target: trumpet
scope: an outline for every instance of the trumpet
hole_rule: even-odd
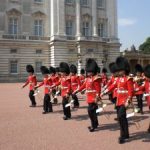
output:
[[[135,107],[135,106],[132,101],[128,107],[128,109],[131,105],[132,111],[132,112],[127,114],[126,117],[126,118],[130,118],[134,116],[135,116],[135,114],[139,112],[139,108]],[[141,127],[139,122],[136,121],[134,122],[137,129],[139,129]]]
[[[141,77],[136,76],[135,78],[134,76],[134,82],[136,82],[139,86],[143,84],[144,80],[144,79],[145,78]]]
[[[98,105],[98,110],[97,108],[96,113],[105,112],[106,112],[104,108],[108,105],[107,104],[102,102],[100,99],[97,103]],[[105,118],[108,119],[110,118],[110,114],[104,114]]]

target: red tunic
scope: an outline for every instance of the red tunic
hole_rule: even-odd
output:
[[[132,98],[133,96],[134,89],[133,86],[133,79],[129,78],[126,76],[122,77],[119,77],[115,83],[107,89],[107,92],[109,92],[115,89],[116,87],[117,89],[116,93],[117,99],[116,107],[117,106],[125,105],[126,101],[128,98]]]
[[[43,85],[44,85],[44,92],[45,94],[49,94],[50,92],[50,86],[54,85],[53,84],[52,80],[50,79],[52,78],[46,77],[45,77],[42,82],[37,86],[40,87]]]
[[[114,83],[115,85],[118,79],[118,77],[115,77],[112,75],[106,85],[107,88],[113,85]],[[113,91],[112,89],[113,97],[113,98],[117,97],[117,89],[116,87]]]
[[[105,86],[107,87],[111,85],[112,83],[113,85],[113,83],[115,79],[116,78],[112,75]]]
[[[23,85],[25,86],[29,84],[29,88],[30,92],[32,90],[34,90],[34,88],[37,84],[37,80],[35,75],[32,75],[28,76],[26,83]]]
[[[59,82],[55,83],[55,86],[61,85],[61,96],[63,97],[67,95],[68,94],[70,94],[71,88],[71,81],[70,76],[64,76],[60,78]]]
[[[135,79],[134,82],[134,89],[138,89],[141,85],[136,81],[136,77],[133,79]],[[144,93],[142,92],[144,91],[140,90],[136,92],[135,91],[135,95],[139,95]],[[141,78],[142,78],[142,77],[141,76]]]
[[[80,85],[80,80],[78,76],[77,75],[73,75],[69,78],[71,78],[71,88],[72,92],[73,92],[78,89],[78,88]]]
[[[85,76],[84,75],[80,75],[79,77],[81,85],[85,82]]]
[[[58,82],[59,80],[59,79],[58,75],[54,75],[56,74],[50,76],[51,79],[54,84]]]
[[[148,106],[150,106],[150,81],[146,80],[145,80],[144,84],[140,87],[139,86],[139,90],[141,90],[145,92],[145,94],[149,94],[146,96],[145,96]]]
[[[104,73],[101,74],[102,79],[102,83],[104,87],[107,83],[107,79],[108,81],[107,75]]]
[[[113,98],[116,98],[117,96],[117,86],[113,91]],[[118,81],[119,83],[119,78],[117,77],[115,77],[113,82],[115,85]]]
[[[96,102],[95,101],[97,96],[99,96],[101,91],[101,85],[100,87],[101,83],[101,78],[100,78],[97,76],[92,76],[94,77],[90,77],[86,78],[84,84],[80,86],[82,87],[79,88],[80,93],[83,89],[86,89],[86,95],[87,99],[86,100],[88,104]]]

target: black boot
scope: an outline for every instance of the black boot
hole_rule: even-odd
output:
[[[124,144],[125,142],[125,138],[119,137],[118,142],[120,144]]]

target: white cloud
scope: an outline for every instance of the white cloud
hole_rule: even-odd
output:
[[[136,19],[126,18],[120,18],[118,21],[119,26],[131,26],[135,24],[136,24],[137,20]]]

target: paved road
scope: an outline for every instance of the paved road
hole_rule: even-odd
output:
[[[119,129],[118,123],[113,120],[116,115],[112,105],[111,105],[108,100],[105,101],[109,104],[106,110],[111,114],[109,121],[103,113],[99,116],[99,120],[100,126],[97,132],[90,133],[87,128],[90,124],[87,114],[86,106],[87,106],[83,98],[80,102],[81,106],[77,111],[72,111],[72,119],[65,121],[62,118],[62,108],[61,104],[53,106],[54,112],[49,114],[43,115],[42,112],[42,98],[37,98],[38,107],[34,108],[29,108],[28,88],[24,89],[20,89],[21,83],[15,84],[0,84],[0,150],[111,150],[115,149],[120,150],[150,150],[150,135],[146,131],[148,126],[149,120],[149,115],[148,108],[144,107],[145,115],[139,115],[130,120],[130,135],[131,137],[128,143],[122,145],[118,145]],[[138,130],[133,122],[133,120],[140,120],[139,122],[142,127]],[[42,93],[40,93],[40,97],[43,97]],[[58,101],[61,102],[61,99]]]

